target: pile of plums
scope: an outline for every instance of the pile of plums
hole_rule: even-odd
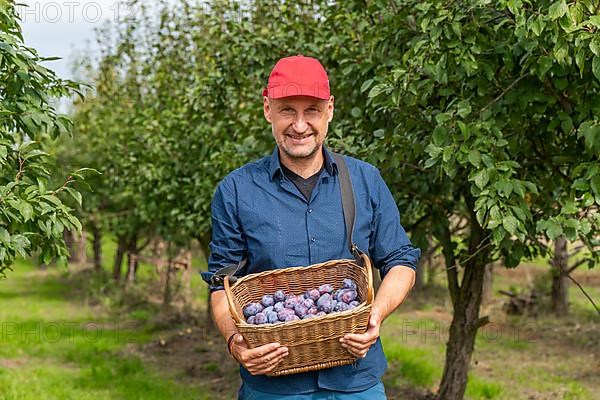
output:
[[[268,294],[263,296],[260,303],[250,303],[242,310],[248,324],[272,324],[305,319],[353,309],[360,304],[357,298],[357,289],[356,282],[351,279],[344,279],[342,287],[336,290],[329,284],[324,284],[315,289],[311,289],[300,295],[288,294],[281,290],[276,291],[273,295]]]

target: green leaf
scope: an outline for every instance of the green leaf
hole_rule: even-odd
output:
[[[561,212],[561,213],[566,214],[574,214],[578,212],[578,208],[575,203],[571,202],[568,202],[562,207]]]
[[[78,191],[74,189],[69,187],[65,187],[65,189],[77,203],[80,206],[82,206],[82,195]]]
[[[585,146],[591,150],[598,148],[600,149],[600,126],[591,121],[586,121],[579,126],[577,137],[580,138],[583,136],[585,141]],[[599,59],[597,56],[595,59]]]
[[[21,235],[14,235],[11,239],[11,244],[13,248],[17,253],[23,257],[27,256],[26,255],[26,251],[29,247],[30,246],[30,242],[25,236]]]
[[[489,178],[487,169],[482,169],[473,177],[476,186],[480,189],[483,189],[488,182],[489,182]]]
[[[7,245],[8,244],[10,243],[10,235],[8,231],[5,228],[1,227],[0,228],[0,242],[1,242]]]
[[[596,37],[589,42],[589,48],[593,53],[596,56],[600,56],[600,40]]]
[[[556,2],[549,7],[549,14],[548,14],[551,19],[555,20],[560,18],[566,14],[568,10],[568,7],[566,1],[562,0]]]
[[[595,77],[600,81],[600,57],[598,56],[594,56],[592,62],[592,71]]]
[[[589,21],[589,23],[596,27],[596,28],[600,28],[600,16],[596,15],[592,15],[594,16],[590,16]]]
[[[517,230],[517,226],[518,222],[516,218],[512,215],[509,215],[505,217],[503,221],[503,226],[505,230],[509,233],[513,235],[515,234]]]
[[[437,115],[436,113],[435,119],[438,124],[442,124],[450,120],[451,119],[451,115],[448,113],[438,113]]]
[[[480,167],[479,166],[481,163],[481,156],[478,150],[471,150],[468,155],[468,159],[471,164],[476,167]]]
[[[600,195],[600,175],[594,175],[590,181],[590,187],[597,197],[598,196]]]
[[[548,221],[548,226],[546,230],[547,235],[551,240],[555,240],[555,239],[563,234],[563,230],[561,226],[557,223],[553,221]]]
[[[378,138],[383,138],[385,135],[385,130],[383,129],[378,129],[373,132],[373,135]]]
[[[18,209],[20,213],[23,217],[25,222],[29,221],[32,217],[33,213],[33,207],[27,202],[23,200],[20,200],[18,204]]]
[[[470,102],[467,100],[462,100],[464,101],[459,102],[457,106],[457,113],[461,118],[465,118],[470,114],[472,109],[471,108]]]
[[[506,232],[503,226],[499,226],[493,230],[493,238],[494,242],[498,244],[502,242],[506,235]]]

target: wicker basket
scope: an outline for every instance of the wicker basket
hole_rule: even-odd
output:
[[[339,338],[348,333],[362,333],[366,331],[374,295],[371,262],[367,255],[361,254],[365,267],[361,266],[354,260],[347,259],[330,261],[305,267],[293,267],[262,272],[241,277],[233,285],[229,285],[228,279],[224,279],[224,286],[231,313],[238,329],[250,347],[254,348],[268,343],[277,342],[289,349],[288,355],[269,376],[278,376],[323,369],[352,363],[357,359],[340,345]],[[342,287],[343,278],[352,278],[357,284],[358,299],[362,302],[355,309],[302,320],[276,324],[255,325],[246,323],[242,310],[248,303],[260,301],[263,295],[273,293],[278,290],[298,295],[326,283],[332,284],[336,288]]]

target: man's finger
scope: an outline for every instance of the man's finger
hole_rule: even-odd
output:
[[[252,358],[259,358],[277,349],[281,346],[279,343],[268,343],[270,344],[263,345],[250,350],[249,357]]]
[[[346,339],[340,342],[343,344],[350,344],[348,343],[355,344],[360,344],[362,345],[376,342],[377,338],[378,337],[364,335],[366,336],[364,336],[359,337]]]
[[[268,373],[274,370],[285,358],[289,354],[285,353],[284,353],[277,356],[272,360],[266,364],[258,365],[254,369],[254,374],[256,375],[260,375]]]
[[[379,337],[369,333],[364,333],[366,334],[349,334],[344,336],[340,341],[342,343],[354,342],[359,343],[366,343],[377,339],[375,338]]]
[[[252,364],[259,366],[264,365],[268,365],[275,360],[288,354],[288,349],[283,346],[260,357],[252,360]]]
[[[370,345],[345,345],[344,347],[357,353],[364,352],[362,351],[366,351],[372,346]]]

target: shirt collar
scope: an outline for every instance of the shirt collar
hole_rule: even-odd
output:
[[[281,165],[278,146],[276,146],[272,153],[270,157],[269,164],[269,175],[272,180],[278,172],[283,175],[283,171]],[[337,172],[337,165],[327,148],[323,145],[322,145],[324,157],[325,169],[330,176],[334,176]]]

